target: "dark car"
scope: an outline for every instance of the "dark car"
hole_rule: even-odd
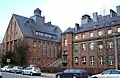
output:
[[[62,72],[59,72],[56,74],[56,78],[88,78],[88,74],[86,70],[81,69],[77,68],[70,68],[72,69],[67,69]]]

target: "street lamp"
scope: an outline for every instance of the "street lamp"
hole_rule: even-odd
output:
[[[117,33],[113,33],[114,39],[114,45],[115,57],[115,68],[118,69],[118,59],[117,48],[117,44],[116,37]]]

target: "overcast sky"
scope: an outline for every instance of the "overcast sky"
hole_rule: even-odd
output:
[[[82,15],[87,14],[89,14],[92,18],[92,13],[94,12],[98,12],[98,14],[102,14],[102,16],[105,12],[105,15],[109,14],[109,9],[114,9],[112,10],[116,11],[116,6],[120,5],[120,0],[0,0],[0,41],[4,35],[7,28],[11,17],[13,13],[24,16],[28,17],[32,16],[34,11],[36,8],[40,8],[42,12],[42,15],[45,16],[45,21],[47,22],[51,21],[52,23],[53,24],[59,26],[63,32],[69,27],[74,27],[74,24],[77,23],[81,24],[81,19]],[[103,11],[104,10],[106,11]]]

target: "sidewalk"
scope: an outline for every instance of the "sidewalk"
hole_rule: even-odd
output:
[[[42,76],[49,77],[55,77],[55,73],[41,73]]]

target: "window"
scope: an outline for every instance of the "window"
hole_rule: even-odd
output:
[[[39,32],[39,36],[44,36],[44,33]]]
[[[75,35],[75,39],[78,39],[78,37],[79,36]]]
[[[110,29],[108,29],[108,34],[111,34],[112,32],[112,30]]]
[[[98,41],[98,49],[103,49],[103,41]]]
[[[36,35],[39,35],[39,32],[36,31]]]
[[[94,42],[90,42],[90,50],[94,50]]]
[[[36,41],[33,41],[33,47],[36,47]]]
[[[82,64],[86,64],[86,56],[83,56],[82,59]]]
[[[42,48],[42,56],[45,56],[46,54],[45,49],[45,45],[43,45]]]
[[[78,63],[78,57],[74,57],[74,62],[75,64]]]
[[[65,69],[67,70],[64,70],[64,72],[69,72],[69,69]]]
[[[99,32],[98,30],[98,35],[101,36],[103,35],[101,34],[103,34],[101,30]]]
[[[120,27],[119,28],[118,26],[117,31],[120,32]]]
[[[102,55],[100,56],[99,57],[100,65],[103,65],[104,63],[104,56]]]
[[[67,39],[64,39],[64,46],[67,46]]]
[[[91,31],[90,36],[90,37],[94,37],[94,35]]]
[[[70,73],[74,73],[76,71],[74,69],[70,69],[69,71]]]
[[[111,48],[113,48],[113,42],[111,41],[106,42],[108,43],[108,47]]]
[[[85,33],[83,33],[82,36],[83,40],[85,37]]]
[[[76,43],[74,46],[74,51],[77,52],[78,52],[78,45]]]
[[[52,36],[53,39],[57,39],[57,37],[56,36]]]
[[[85,51],[86,49],[86,43],[82,43],[81,45],[82,51]]]
[[[94,65],[94,56],[90,56],[90,65]]]
[[[39,41],[38,43],[39,49],[41,46],[41,41]]]
[[[118,48],[120,48],[120,38],[118,38]]]
[[[103,74],[110,74],[111,72],[111,70],[107,70],[103,72],[101,73]]]
[[[114,63],[114,56],[108,56],[108,65],[113,65]]]

